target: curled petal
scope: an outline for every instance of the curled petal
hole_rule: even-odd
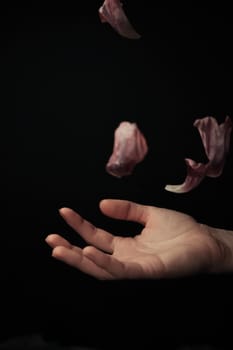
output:
[[[165,186],[165,190],[172,192],[179,193],[184,193],[188,192],[198,186],[202,180],[203,180],[206,175],[207,167],[208,166],[202,163],[196,163],[194,160],[186,158],[185,160],[187,168],[187,175],[184,182],[182,184],[176,185],[167,185]]]
[[[230,145],[230,137],[232,129],[232,123],[231,119],[227,116],[223,124],[218,124],[215,118],[211,117],[206,117],[201,119],[197,119],[194,123],[194,125],[198,130],[202,140],[206,155],[209,161],[205,164],[201,163],[197,163],[193,160],[187,158],[185,159],[187,167],[187,175],[184,182],[179,185],[166,185],[165,188],[166,190],[177,193],[183,193],[188,192],[198,186],[205,176],[212,177],[219,177],[222,173],[226,158]]]
[[[122,4],[119,0],[105,0],[103,4],[99,9],[99,13],[100,19],[102,23],[107,22],[117,31],[120,35],[129,39],[139,39],[141,36],[136,32],[123,11]]]
[[[113,150],[112,154],[109,159],[106,166],[106,171],[110,174],[114,176],[119,177],[130,175],[137,163],[141,162],[144,158],[148,151],[147,143],[145,138],[139,129],[136,123],[132,123],[124,121],[120,123],[114,134],[114,143]]]

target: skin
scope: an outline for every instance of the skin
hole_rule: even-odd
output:
[[[51,234],[46,237],[46,241],[52,249],[52,256],[77,269],[98,279],[104,280],[123,279],[141,279],[170,278],[200,273],[213,273],[233,271],[233,232],[214,228],[196,222],[191,216],[175,211],[151,206],[147,206],[123,200],[105,199],[100,202],[100,209],[103,214],[115,219],[134,221],[142,224],[142,232],[134,237],[119,237],[94,226],[70,208],[60,208],[60,214],[67,223],[89,244],[83,249],[73,245],[61,236],[57,234]]]

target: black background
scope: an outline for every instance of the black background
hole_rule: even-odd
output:
[[[132,223],[115,222],[99,213],[98,204],[100,199],[110,197],[133,200],[142,203],[166,207],[186,212],[202,222],[213,226],[233,229],[231,198],[232,194],[232,143],[223,174],[217,179],[206,178],[196,190],[180,195],[164,191],[164,185],[181,183],[186,175],[184,157],[207,161],[198,131],[193,126],[194,119],[212,115],[221,123],[227,115],[233,116],[232,20],[229,9],[222,3],[218,7],[206,2],[205,7],[197,2],[181,3],[178,7],[165,2],[139,1],[125,1],[124,8],[131,22],[142,36],[141,40],[128,40],[121,37],[107,24],[101,24],[98,15],[101,1],[59,2],[50,1],[9,3],[2,11],[2,45],[3,67],[7,77],[5,88],[9,87],[7,114],[8,128],[1,154],[7,180],[2,181],[3,193],[6,193],[7,223],[1,234],[1,298],[2,338],[28,333],[39,332],[50,338],[72,343],[94,344],[98,341],[105,342],[109,333],[116,344],[126,336],[131,341],[178,341],[209,341],[218,335],[221,343],[231,333],[228,318],[232,313],[232,276],[201,276],[169,281],[100,282],[50,258],[51,249],[43,242],[48,233],[58,232],[77,244],[85,244],[59,217],[58,209],[63,206],[71,207],[98,226],[103,227],[116,234],[134,235],[140,228]],[[129,178],[117,179],[105,173],[105,165],[112,151],[114,129],[124,120],[136,122],[148,141],[149,153]]]

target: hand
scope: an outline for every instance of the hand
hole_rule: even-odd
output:
[[[142,232],[134,237],[120,237],[98,228],[82,218],[79,214],[68,208],[60,208],[60,214],[64,219],[89,245],[82,249],[73,245],[59,235],[51,234],[46,238],[46,242],[53,248],[52,256],[98,279],[140,279],[176,277],[202,272],[218,272],[224,270],[228,262],[232,257],[232,253],[226,243],[218,238],[216,229],[197,223],[191,216],[171,210],[151,206],[147,206],[123,200],[109,200],[100,201],[100,209],[106,215],[113,218],[138,222],[143,225]]]

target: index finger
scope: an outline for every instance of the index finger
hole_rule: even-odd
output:
[[[102,229],[96,227],[73,210],[69,208],[62,208],[59,210],[60,214],[67,223],[69,225],[77,232],[78,232],[83,239],[88,243],[104,251],[109,253],[113,253],[113,242],[114,236],[108,232]]]

